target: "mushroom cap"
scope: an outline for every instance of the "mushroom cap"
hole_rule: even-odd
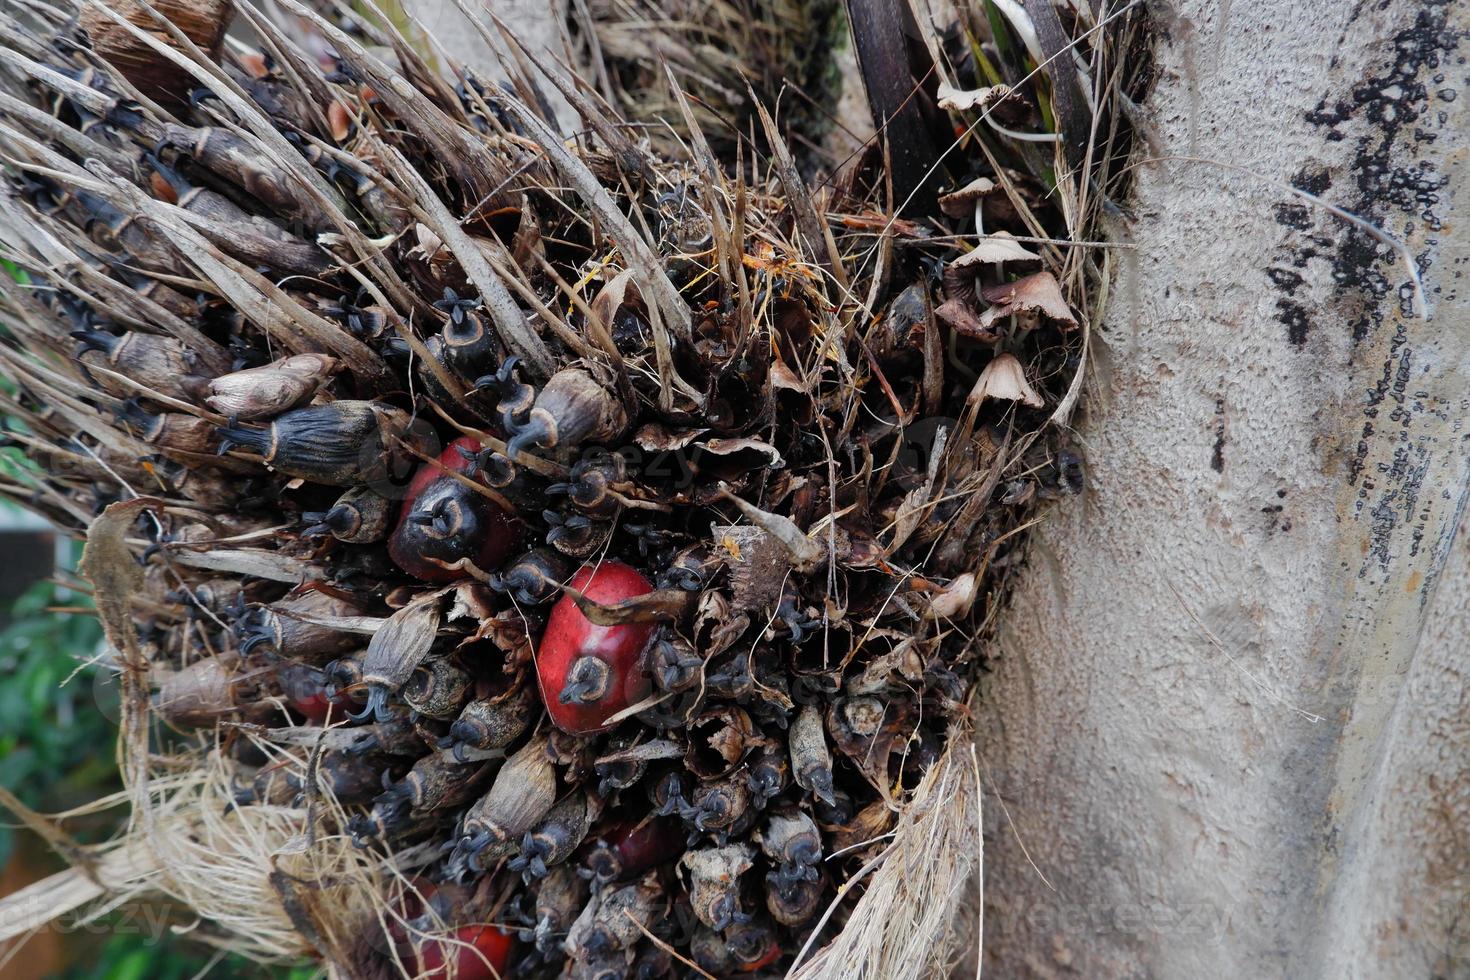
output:
[[[942,83],[937,90],[937,101],[940,108],[951,111],[963,111],[985,108],[1009,95],[1011,88],[1006,85],[1000,85],[964,90],[958,89]]]
[[[1061,325],[1064,329],[1077,327],[1077,321],[1061,292],[1059,284],[1050,272],[1042,271],[1013,281],[984,287],[981,292],[982,298],[993,305],[980,316],[981,326],[988,328],[997,318],[1017,312],[1035,312]]]
[[[940,197],[939,202],[942,211],[948,216],[956,218],[964,217],[972,213],[974,201],[996,192],[1000,187],[987,177],[977,177],[965,186]]]
[[[994,264],[1017,261],[1038,261],[1040,256],[1024,247],[1008,232],[1001,231],[981,237],[973,250],[949,262],[950,268],[963,269],[975,267],[985,264]]]
[[[1035,408],[1043,407],[1043,400],[1026,379],[1023,366],[1015,356],[1009,353],[1000,353],[989,362],[978,377],[967,400],[971,404],[977,406],[987,398],[1014,401],[1019,401],[1028,406]]]

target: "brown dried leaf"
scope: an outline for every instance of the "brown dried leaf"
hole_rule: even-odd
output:
[[[634,435],[634,441],[639,447],[651,452],[661,452],[675,450],[686,447],[709,429],[705,428],[683,429],[671,429],[658,422],[649,422],[640,427]]]
[[[781,454],[775,447],[764,441],[752,438],[715,438],[701,444],[707,452],[720,456],[726,456],[745,451],[757,452],[767,457],[766,468],[771,469],[782,469],[786,464]]]
[[[641,308],[646,308],[641,292],[631,270],[625,268],[604,285],[590,303],[591,310],[610,328],[619,309],[626,305],[635,305]]]
[[[805,393],[809,393],[809,386],[790,368],[782,362],[778,360],[771,365],[769,372],[770,380],[773,388],[795,391]]]
[[[833,833],[831,845],[834,852],[845,851],[873,842],[879,843],[897,818],[896,812],[885,800],[877,800],[858,812],[847,824],[827,828]],[[866,855],[866,851],[860,851],[860,855]]]
[[[569,585],[562,585],[563,591],[572,597],[578,608],[587,619],[597,625],[606,626],[663,621],[679,621],[690,611],[694,601],[694,594],[681,589],[662,589],[609,604],[600,603],[589,598],[579,590]]]
[[[929,490],[926,485],[910,491],[901,502],[894,520],[894,531],[892,539],[887,548],[889,554],[896,552],[909,538],[920,524],[928,507]]]
[[[732,610],[730,601],[720,591],[708,590],[700,595],[693,634],[704,657],[710,659],[725,651],[744,634],[750,623],[750,618],[746,613]]]
[[[595,760],[595,765],[613,764],[632,761],[652,761],[682,757],[685,753],[685,749],[677,743],[666,739],[657,739],[633,747],[608,753]]]
[[[496,608],[492,592],[482,585],[472,582],[462,582],[455,586],[452,593],[453,599],[446,617],[448,621],[467,618],[483,623],[496,617]]]
[[[706,739],[707,744],[728,764],[733,766],[743,757],[750,732],[746,729],[734,724],[727,724],[721,726]]]
[[[521,220],[513,237],[511,247],[512,258],[517,267],[526,268],[532,264],[532,259],[544,255],[546,250],[543,238],[540,220],[532,204],[532,199],[529,194],[522,198]]]
[[[442,263],[452,262],[452,256],[445,250],[442,239],[431,229],[423,223],[419,222],[412,227],[416,244],[408,250],[407,257],[415,258],[431,263],[438,261]]]

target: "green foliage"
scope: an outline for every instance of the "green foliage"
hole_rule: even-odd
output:
[[[54,980],[193,980],[207,965],[208,980],[260,980],[264,977],[280,980],[313,980],[321,976],[321,971],[309,968],[273,971],[236,956],[224,956],[216,960],[206,947],[167,932],[156,940],[147,935],[120,933],[111,936],[88,962],[76,964]]]
[[[110,686],[98,683],[99,666],[83,666],[97,651],[103,635],[99,623],[91,614],[47,611],[52,606],[90,606],[86,596],[63,591],[45,582],[36,584],[11,606],[12,621],[0,633],[0,768],[0,783],[33,809],[48,813],[75,807],[120,789],[115,760],[116,725]],[[70,931],[67,947],[74,952],[74,964],[55,980],[189,980],[209,966],[206,976],[214,980],[255,980],[270,976],[282,980],[309,980],[318,973],[310,969],[272,971],[236,957],[225,957],[210,965],[215,955],[204,945],[174,934],[136,909],[124,909],[97,923]],[[125,813],[119,811],[67,822],[67,830],[80,839],[98,841],[114,836]],[[7,862],[16,846],[41,848],[39,841],[0,824],[0,866]],[[187,922],[185,915],[173,915],[169,923]]]
[[[47,606],[60,603],[76,606],[87,605],[84,595],[59,596],[50,583],[38,583],[16,601],[12,609],[13,620],[0,634],[0,718],[0,783],[35,810],[52,811],[71,807],[117,788],[114,758],[115,727],[97,706],[92,667],[63,684],[84,659],[93,655],[101,638],[101,627],[92,615],[46,613]],[[0,862],[7,858],[14,844],[12,831],[0,828]]]

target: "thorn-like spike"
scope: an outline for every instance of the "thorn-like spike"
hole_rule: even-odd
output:
[[[220,439],[220,445],[216,455],[222,455],[235,448],[242,448],[263,456],[270,448],[271,439],[269,429],[253,429],[231,425],[232,426],[216,427],[216,433]]]
[[[357,713],[348,712],[347,717],[354,721],[364,721],[371,717],[374,721],[383,722],[387,721],[391,716],[388,705],[388,692],[382,686],[371,683],[368,687],[368,696],[363,708]]]
[[[334,531],[333,527],[327,520],[327,512],[305,512],[302,516],[304,522],[311,522],[298,533],[301,538],[307,539],[328,536]]]
[[[121,338],[105,331],[90,328],[71,331],[70,336],[79,342],[78,356],[92,350],[98,350],[110,356],[120,342]]]
[[[531,446],[543,445],[553,434],[546,420],[537,413],[522,423],[516,423],[512,418],[506,418],[507,430],[513,433],[507,443],[506,455],[512,460],[517,459],[521,449]]]

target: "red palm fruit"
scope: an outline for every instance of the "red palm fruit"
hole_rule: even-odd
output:
[[[654,866],[673,859],[685,850],[685,837],[678,820],[656,817],[642,821],[621,821],[600,832],[582,861],[597,880],[607,882],[631,878]]]
[[[412,956],[411,946],[413,937],[411,924],[425,914],[438,891],[439,885],[430,879],[418,876],[408,878],[402,891],[393,903],[394,912],[386,917],[386,928],[391,941],[406,953]]]
[[[757,921],[733,924],[725,933],[725,940],[734,958],[736,970],[743,973],[752,973],[762,970],[778,961],[784,953],[770,925]]]
[[[324,672],[309,665],[291,661],[284,661],[276,666],[277,681],[284,699],[289,706],[312,724],[321,725],[326,721],[329,713],[334,722],[341,722],[346,716],[347,712],[356,709],[354,702],[344,694],[333,695],[327,691],[327,679]]]
[[[400,568],[419,579],[433,582],[452,581],[464,575],[454,564],[466,559],[485,572],[498,568],[521,541],[522,529],[520,522],[493,499],[476,491],[446,473],[465,474],[471,457],[481,449],[475,440],[465,437],[452,441],[438,457],[438,465],[423,464],[410,482],[397,525],[389,541],[389,555]]]
[[[428,939],[409,951],[406,958],[412,974],[420,980],[493,980],[505,977],[514,941],[513,935],[495,926],[481,924],[458,927],[441,939]]]
[[[301,714],[311,723],[319,725],[325,722],[330,714],[335,718],[339,719],[343,717],[345,712],[341,707],[334,708],[333,702],[324,691],[317,691],[291,701],[291,707]]]
[[[448,444],[438,456],[439,468],[425,463],[414,474],[408,486],[401,514],[406,514],[411,510],[416,499],[432,484],[446,477],[445,470],[455,473],[468,473],[472,456],[483,449],[477,441],[469,437],[460,437]]]
[[[535,659],[543,700],[554,725],[572,735],[592,734],[609,727],[609,718],[648,696],[653,686],[644,655],[655,631],[655,623],[628,623],[612,626],[595,625],[584,615],[570,595],[563,595],[553,607]],[[633,568],[620,562],[608,561],[580,568],[569,584],[594,602],[610,604],[654,591],[652,584]]]

